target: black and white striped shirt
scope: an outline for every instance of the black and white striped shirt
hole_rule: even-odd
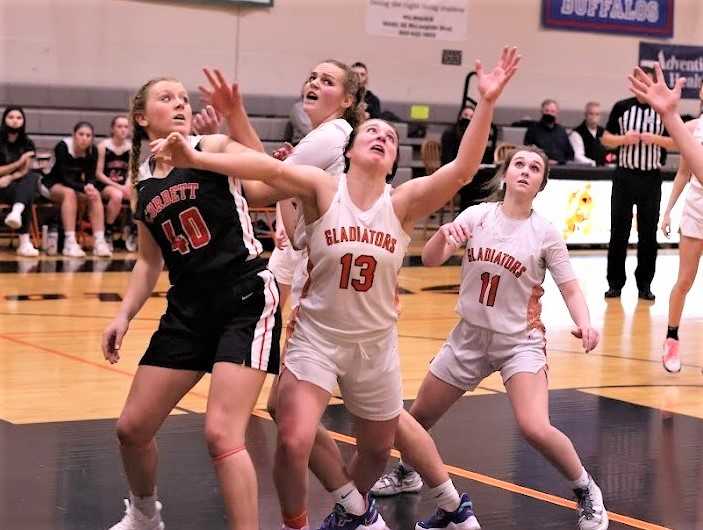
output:
[[[660,116],[647,104],[638,102],[634,97],[619,101],[614,105],[609,117],[606,130],[612,134],[623,135],[628,131],[646,132],[658,135],[668,136]],[[647,171],[661,169],[664,151],[660,146],[653,144],[648,145],[640,142],[633,145],[624,145],[619,147],[618,166],[623,168]]]

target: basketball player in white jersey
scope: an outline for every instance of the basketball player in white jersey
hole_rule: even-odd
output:
[[[359,88],[356,76],[347,65],[335,60],[329,60],[316,66],[310,74],[305,86],[306,91],[306,111],[310,113],[315,124],[322,118],[328,119],[306,136],[285,159],[286,164],[303,164],[319,167],[328,173],[337,176],[344,171],[344,150],[352,130],[350,123],[357,124],[363,117],[363,93]],[[221,71],[204,69],[210,87],[200,86],[201,97],[208,105],[199,116],[198,129],[200,133],[215,133],[219,131],[219,117],[226,119],[232,140],[257,134],[243,114],[238,85],[228,83]],[[290,244],[284,252],[274,253],[267,267],[273,272],[282,288],[280,306],[284,305],[284,295],[293,292],[294,315],[298,297],[307,278],[307,249],[303,247],[301,251],[293,251]],[[340,482],[344,483],[345,475],[333,463],[341,458],[337,444],[324,427],[320,426],[310,460],[310,469],[329,492],[335,490]],[[294,228],[299,218],[298,242],[300,246],[304,245],[300,233],[305,231],[301,211],[283,207],[285,211],[293,216],[291,223]],[[278,376],[276,376],[269,393],[267,409],[275,421],[275,414]],[[286,330],[287,336],[292,332],[289,324]],[[343,114],[344,118],[334,117]]]
[[[518,423],[524,437],[572,482],[578,501],[578,529],[583,530],[603,530],[608,527],[608,519],[599,488],[585,470],[570,440],[549,423],[545,329],[540,319],[542,286],[548,269],[559,288],[577,328],[573,333],[582,340],[585,351],[591,351],[598,343],[598,332],[592,328],[585,300],[570,264],[566,245],[557,229],[532,209],[533,198],[547,183],[549,163],[545,153],[532,146],[518,148],[509,154],[495,177],[505,179],[505,197],[503,201],[472,206],[460,214],[456,220],[443,226],[426,244],[421,258],[426,266],[440,266],[461,246],[466,244],[457,310],[461,318],[434,359],[410,411],[401,416],[396,442],[404,461],[402,471],[406,480],[410,464],[429,483],[430,494],[438,503],[434,516],[417,524],[417,530],[440,529],[474,530],[480,528],[476,519],[466,515],[472,507],[466,494],[460,498],[448,475],[427,430],[468,390],[474,390],[485,377],[496,371],[500,371]],[[398,468],[388,476],[384,476],[374,488],[379,489],[397,481]]]
[[[481,99],[455,159],[428,177],[412,180],[392,190],[385,180],[397,161],[398,137],[393,127],[381,120],[368,120],[356,130],[346,154],[350,162],[348,174],[338,180],[311,166],[290,166],[245,149],[229,148],[230,155],[197,152],[177,133],[151,145],[157,155],[171,163],[236,174],[239,178],[260,180],[286,194],[297,196],[302,202],[306,225],[310,277],[302,296],[296,326],[287,348],[285,369],[279,383],[277,418],[279,433],[274,474],[286,528],[307,528],[306,504],[308,459],[320,419],[337,382],[340,386],[346,406],[354,418],[358,452],[349,466],[351,480],[333,492],[339,503],[321,527],[327,529],[386,528],[372,501],[367,503],[364,497],[383,470],[392,444],[402,404],[399,358],[396,350],[397,290],[398,274],[415,222],[443,205],[471,178],[479,166],[488,137],[495,102],[520,62],[515,49],[505,49],[495,70],[486,73],[476,61]]]
[[[703,185],[696,177],[692,178],[689,166],[685,158],[681,158],[680,164],[674,181],[670,198],[662,220],[661,228],[666,237],[670,237],[671,229],[670,214],[686,184],[690,182],[680,220],[679,265],[678,278],[671,292],[669,301],[668,326],[662,359],[663,366],[668,371],[674,373],[681,371],[681,361],[679,353],[679,339],[678,330],[686,297],[695,280],[703,247]],[[685,123],[687,128],[699,142],[703,143],[703,117]],[[698,97],[703,101],[703,84]]]

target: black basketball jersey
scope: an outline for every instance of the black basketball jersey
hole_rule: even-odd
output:
[[[116,183],[121,185],[125,183],[127,178],[129,166],[130,149],[129,146],[125,146],[125,150],[121,154],[117,154],[114,146],[113,146],[111,140],[105,143],[105,150],[104,173],[109,179]]]
[[[201,170],[174,168],[165,178],[154,178],[152,172],[152,160],[148,160],[140,167],[140,178],[137,186],[138,200],[135,218],[143,222],[159,245],[169,272],[171,285],[181,284],[187,289],[221,285],[236,280],[246,273],[264,268],[264,262],[259,256],[262,251],[261,245],[255,237],[246,201],[242,193],[241,182],[223,175]],[[191,144],[197,148],[201,137],[190,137]]]

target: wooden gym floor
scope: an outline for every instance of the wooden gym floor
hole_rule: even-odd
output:
[[[139,358],[163,310],[167,278],[163,273],[156,292],[130,326],[119,365],[111,366],[104,362],[98,345],[103,328],[114,315],[133,263],[131,255],[117,254],[114,260],[16,259],[11,251],[2,251],[0,261],[0,530],[106,529],[120,518],[126,489],[114,435],[115,418],[119,415]],[[703,395],[703,288],[697,284],[690,294],[680,332],[684,368],[680,374],[666,374],[659,361],[665,331],[668,294],[679,267],[675,251],[661,252],[653,287],[656,303],[638,302],[633,279],[618,300],[605,301],[605,258],[602,252],[573,253],[573,262],[587,297],[595,325],[601,329],[602,339],[596,351],[587,356],[569,333],[571,322],[552,279],[547,279],[543,318],[548,330],[552,422],[572,438],[586,465],[599,481],[611,516],[611,528],[703,530]],[[432,432],[458,488],[471,493],[481,524],[486,530],[575,528],[575,510],[569,485],[519,437],[499,375],[492,375],[471,395],[464,396]],[[158,436],[161,450],[160,487],[167,529],[225,529],[223,510],[201,433],[208,381],[206,377],[179,405]],[[411,402],[432,358],[455,323],[454,308],[459,272],[457,265],[426,270],[411,258],[401,274],[403,312],[399,324],[405,399]],[[262,530],[279,529],[278,508],[270,473],[276,430],[264,410],[267,385],[251,424],[248,443],[259,471]],[[433,508],[421,493],[379,501],[384,518],[392,530],[410,530],[417,519],[427,517]],[[324,418],[347,455],[354,445],[348,416],[337,399]],[[312,478],[311,517],[314,526],[332,509],[331,499]],[[632,256],[627,260],[631,278],[635,263]]]

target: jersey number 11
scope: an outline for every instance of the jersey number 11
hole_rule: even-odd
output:
[[[498,288],[500,281],[500,275],[491,276],[490,272],[485,272],[481,274],[481,281],[482,281],[479,299],[479,303],[490,307],[494,306]],[[486,299],[486,292],[488,289],[488,295]]]

